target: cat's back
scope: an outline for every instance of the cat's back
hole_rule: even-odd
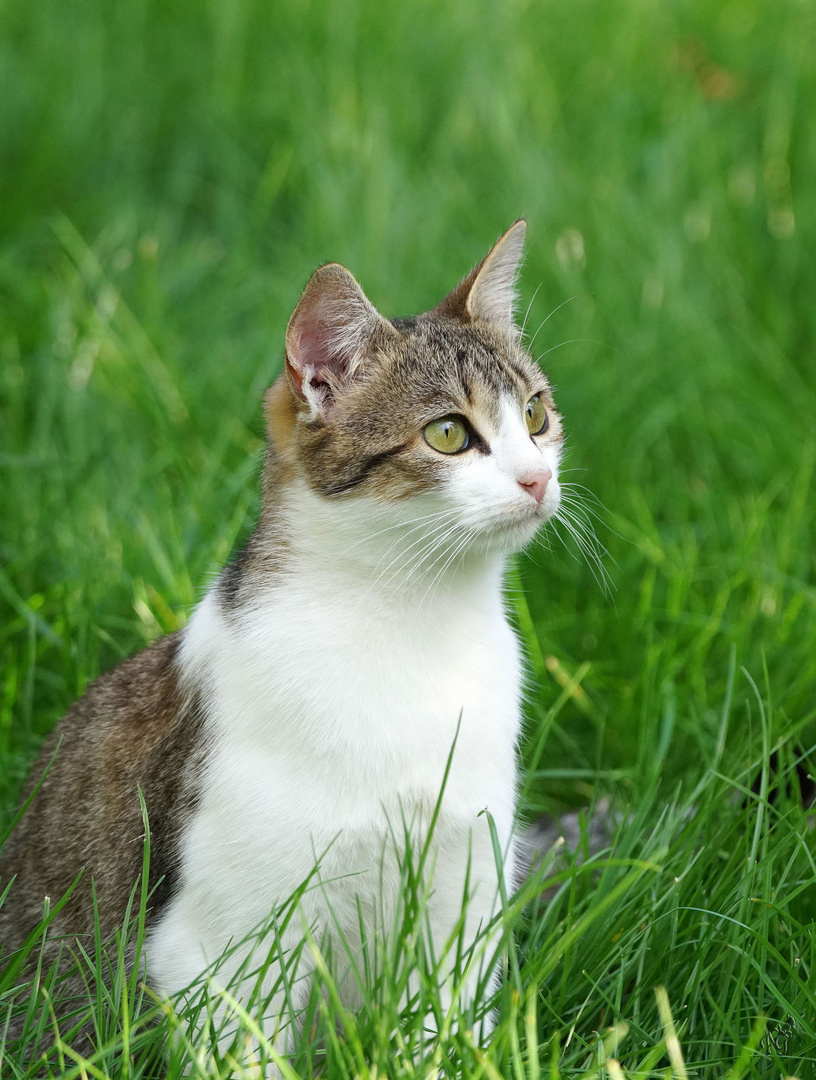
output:
[[[98,679],[67,714],[47,741],[26,785],[24,796],[36,787],[56,749],[56,756],[32,803],[8,841],[0,858],[0,889],[16,875],[9,898],[0,910],[0,944],[10,949],[42,918],[44,897],[49,896],[52,908],[83,870],[71,900],[57,920],[56,931],[80,935],[92,929],[91,879],[95,879],[103,931],[111,932],[122,920],[132,888],[142,867],[144,827],[138,790],[144,794],[151,831],[151,886],[164,879],[153,894],[152,905],[157,908],[172,890],[179,828],[195,798],[196,765],[201,755],[201,727],[197,702],[183,691],[176,660],[181,637],[179,633],[164,637]]]

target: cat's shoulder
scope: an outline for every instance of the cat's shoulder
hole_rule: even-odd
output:
[[[63,725],[91,725],[114,741],[126,736],[132,754],[148,748],[163,737],[176,720],[185,698],[178,662],[182,631],[176,631],[159,639],[121,662],[94,682],[66,715]]]
[[[124,749],[126,758],[132,761],[139,758],[166,735],[178,718],[184,698],[177,661],[180,644],[180,631],[160,638],[98,677],[73,704],[43,745],[39,758],[44,768],[57,749],[58,772],[64,773],[73,761],[82,766],[79,772],[85,772],[89,764],[88,751],[92,746],[97,753],[118,756]]]

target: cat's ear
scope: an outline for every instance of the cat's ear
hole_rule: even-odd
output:
[[[514,329],[514,311],[516,300],[516,280],[522,257],[526,226],[525,219],[519,219],[502,235],[482,261],[434,310],[438,314],[468,322],[480,320],[499,324],[509,329]]]
[[[313,416],[329,414],[337,397],[360,369],[374,334],[379,331],[398,333],[372,305],[351,273],[339,264],[328,264],[319,268],[310,279],[290,319],[286,334],[286,369],[290,384],[296,394],[310,405]]]

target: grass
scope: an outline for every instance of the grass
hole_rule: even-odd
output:
[[[454,1033],[426,1068],[393,1047],[395,1029],[416,1037],[419,1011],[404,1017],[382,984],[356,1017],[328,1005],[291,1067],[308,1076],[320,1055],[325,1076],[452,1074],[521,1078],[619,1075],[606,1058],[616,1054],[627,1076],[681,1075],[670,1015],[691,1077],[816,1076],[814,821],[797,800],[795,762],[812,769],[816,729],[816,579],[814,572],[816,152],[814,10],[794,0],[539,3],[296,3],[85,0],[81,3],[7,1],[0,11],[0,654],[0,809],[10,815],[23,776],[42,737],[97,674],[184,619],[217,567],[252,525],[261,439],[260,394],[279,370],[285,322],[311,269],[329,258],[346,263],[385,313],[404,314],[433,305],[520,212],[531,224],[522,288],[530,340],[555,382],[569,433],[569,474],[606,507],[599,531],[616,591],[610,603],[573,546],[535,549],[514,568],[511,595],[533,673],[525,745],[525,811],[556,813],[610,796],[626,812],[608,852],[580,865],[568,862],[553,899],[506,913],[516,932],[495,1038],[483,1052]],[[122,975],[94,998],[100,1030],[97,1076],[180,1076],[186,1051],[175,1041],[164,1065],[157,1051],[174,1019],[141,1029]],[[31,1041],[0,1051],[3,1076],[38,1076]],[[64,1073],[83,1075],[66,1048]],[[105,962],[90,951],[90,974]]]

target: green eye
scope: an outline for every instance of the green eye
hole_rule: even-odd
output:
[[[455,416],[447,416],[433,421],[426,425],[423,431],[426,442],[434,449],[445,454],[455,454],[467,447],[469,440],[468,431],[463,421]]]
[[[525,410],[525,414],[526,422],[529,432],[533,435],[543,434],[548,425],[548,417],[546,409],[538,394],[532,397],[527,403]]]

